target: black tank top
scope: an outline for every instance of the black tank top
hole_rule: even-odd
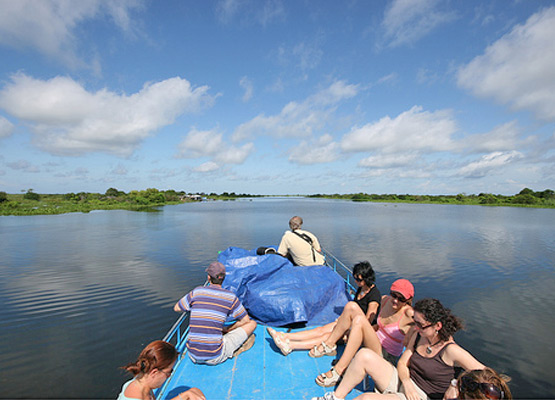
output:
[[[416,351],[416,347],[420,339],[419,333],[415,342],[415,349],[410,359],[410,378],[432,399],[441,399],[448,388],[452,379],[455,377],[455,370],[453,366],[449,366],[442,360],[442,356],[445,350],[453,342],[445,344],[437,354],[431,358],[424,357]]]
[[[354,300],[359,306],[362,310],[365,315],[366,315],[369,305],[369,303],[374,302],[378,302],[378,309],[375,316],[374,321],[371,321],[371,324],[375,324],[378,313],[379,314],[381,302],[381,294],[377,287],[378,286],[374,286],[365,296],[360,299],[357,299],[362,289],[359,287],[355,295]]]

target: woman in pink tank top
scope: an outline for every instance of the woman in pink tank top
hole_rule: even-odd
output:
[[[389,361],[395,364],[398,357],[403,350],[405,337],[413,325],[413,314],[411,303],[414,296],[414,287],[407,279],[398,279],[392,284],[389,296],[382,296],[382,306],[378,315],[377,324],[373,326],[366,320],[362,318],[356,318],[352,320],[346,345],[342,356],[328,372],[319,374],[316,379],[317,384],[324,387],[335,386],[360,347],[364,346],[383,356]]]

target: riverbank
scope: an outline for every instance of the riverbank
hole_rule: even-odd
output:
[[[111,188],[103,194],[94,193],[40,194],[30,191],[24,194],[7,194],[0,191],[0,215],[7,216],[66,214],[75,212],[86,213],[95,210],[123,210],[147,212],[157,212],[161,206],[191,202],[213,200],[231,200],[260,197],[290,197],[228,193],[189,194],[172,190],[162,191],[155,189],[149,189],[141,191],[132,191],[127,193]],[[541,192],[535,192],[529,189],[524,189],[520,192],[512,196],[496,195],[485,193],[474,195],[459,194],[455,195],[426,195],[368,194],[364,193],[348,194],[320,194],[303,196],[298,194],[292,197],[321,198],[365,202],[437,204],[494,206],[513,207],[555,208],[555,192],[549,189]]]

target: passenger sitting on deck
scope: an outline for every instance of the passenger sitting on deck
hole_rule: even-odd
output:
[[[193,362],[214,365],[218,364],[249,349],[253,346],[255,338],[254,331],[257,325],[255,321],[251,320],[242,304],[233,292],[223,289],[221,285],[225,277],[225,266],[219,262],[212,262],[207,269],[209,286],[201,286],[194,289],[175,304],[174,311],[179,312],[190,311],[190,318],[188,339],[187,343],[188,353]],[[227,328],[223,325],[230,320],[238,320],[234,324]]]
[[[124,384],[117,400],[149,400],[154,399],[153,389],[161,387],[164,382],[172,373],[174,365],[178,356],[178,353],[173,345],[158,339],[146,346],[141,353],[136,361],[122,368],[132,373],[134,378]],[[197,388],[192,388],[181,393],[171,400],[205,400],[204,394]]]
[[[352,320],[345,348],[340,358],[330,370],[317,376],[316,383],[321,386],[326,387],[335,386],[342,376],[361,345],[371,349],[382,355],[386,360],[395,365],[410,337],[409,333],[414,325],[413,318],[412,300],[414,296],[414,288],[410,281],[403,279],[398,279],[391,285],[390,294],[382,296],[381,306],[376,325],[372,326],[366,318],[357,317]],[[341,331],[335,329],[324,343],[328,345],[338,340]]]
[[[374,322],[376,315],[378,314],[381,300],[381,295],[375,284],[375,273],[371,265],[367,260],[354,265],[353,270],[353,276],[359,287],[355,295],[354,300],[347,303],[338,319],[323,326],[308,330],[291,333],[278,332],[271,328],[266,329],[272,337],[276,345],[284,355],[288,355],[291,351],[300,349],[305,350],[312,349],[309,354],[313,357],[319,357],[325,354],[332,355],[336,355],[336,344],[327,340],[333,332],[337,334],[336,342],[345,334],[351,325],[353,320],[360,318]],[[380,350],[377,346],[376,351]]]
[[[290,259],[294,265],[300,266],[323,265],[325,260],[321,252],[321,248],[317,238],[310,232],[300,229],[303,223],[302,217],[295,216],[290,219],[289,223],[290,231],[286,231],[283,235],[277,251],[281,255]]]
[[[334,392],[328,392],[322,397],[316,397],[312,400],[337,400],[342,399],[369,374],[373,381],[376,393],[363,393],[357,399],[411,399],[426,400],[430,398],[452,399],[457,397],[457,382],[455,378],[455,366],[462,367],[465,371],[486,368],[468,352],[454,342],[453,334],[462,328],[462,321],[456,317],[436,299],[423,299],[414,304],[414,319],[416,330],[411,336],[408,346],[399,360],[397,368],[376,353],[366,348],[359,350]]]
[[[464,400],[468,399],[485,400],[499,399],[512,400],[513,397],[507,384],[510,380],[509,376],[499,374],[491,368],[486,367],[484,370],[474,370],[462,373],[457,379],[458,399]]]

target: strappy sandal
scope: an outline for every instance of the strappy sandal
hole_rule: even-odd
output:
[[[320,373],[315,380],[318,385],[324,387],[331,387],[336,385],[341,379],[341,375],[338,374],[334,367],[333,366],[330,370],[333,376],[329,377],[324,373]]]
[[[319,350],[319,345],[315,345],[313,349],[309,352],[309,356],[314,358],[318,358],[324,356],[324,355],[333,356],[337,354],[337,347],[338,346],[334,345],[331,347],[327,346],[324,340],[321,344],[323,350]]]
[[[276,345],[280,350],[283,355],[286,356],[292,352],[289,339],[282,340],[278,337],[277,336],[273,339]]]

